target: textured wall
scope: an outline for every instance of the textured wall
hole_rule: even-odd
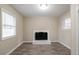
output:
[[[57,41],[58,41],[58,20],[56,18],[48,17],[28,17],[30,18],[25,18],[24,21],[24,41],[28,41],[32,42],[33,38],[33,30],[39,29],[40,31],[40,29],[43,30],[49,30],[49,33],[50,37],[49,37],[52,42]]]

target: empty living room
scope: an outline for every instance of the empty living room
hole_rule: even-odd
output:
[[[77,4],[0,4],[0,55],[78,55],[79,53],[78,47],[79,41],[78,42],[79,36],[78,38],[79,31],[78,24],[79,26],[78,20],[79,16],[78,18],[79,5]]]

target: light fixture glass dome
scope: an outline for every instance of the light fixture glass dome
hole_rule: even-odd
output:
[[[40,4],[39,8],[43,10],[44,10],[48,9],[48,5],[46,4]]]

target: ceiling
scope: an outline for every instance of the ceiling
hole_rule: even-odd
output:
[[[34,17],[39,16],[47,16],[45,17],[50,16],[57,17],[61,15],[65,12],[66,12],[70,9],[70,5],[68,4],[49,4],[48,7],[50,7],[46,10],[41,10],[38,5],[39,4],[12,4],[12,6],[24,16],[34,16],[32,17],[36,16]]]

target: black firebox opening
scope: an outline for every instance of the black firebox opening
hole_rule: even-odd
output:
[[[35,35],[35,40],[47,40],[48,39],[48,35],[47,32],[36,32]]]

